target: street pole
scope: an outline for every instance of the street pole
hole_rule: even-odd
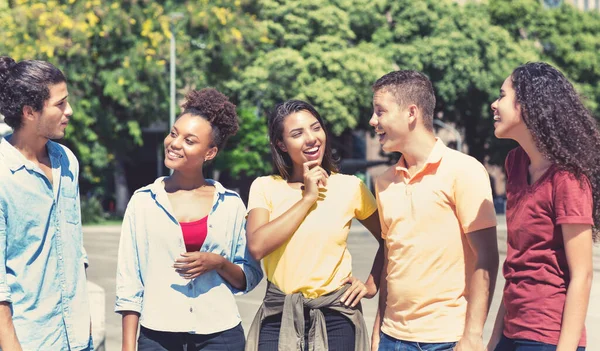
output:
[[[175,73],[176,66],[175,62],[176,58],[176,54],[175,50],[176,46],[175,39],[174,27],[173,21],[170,21],[170,30],[171,34],[170,43],[170,109],[169,130],[171,129],[174,123],[175,117],[175,102],[176,96],[175,87],[176,71]]]
[[[169,23],[171,35],[170,42],[170,99],[169,132],[172,127],[174,123],[175,119],[176,101],[176,56],[175,21],[184,17],[182,13],[171,13]]]
[[[175,21],[184,17],[182,13],[172,13],[168,16],[170,17],[169,24],[169,29],[171,34],[170,41],[170,103],[169,120],[168,133],[172,128],[175,121],[176,99],[176,40],[175,38],[176,34]],[[172,174],[172,170],[169,172]]]

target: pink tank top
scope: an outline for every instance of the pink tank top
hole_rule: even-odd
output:
[[[180,222],[183,234],[184,241],[186,248],[187,252],[199,251],[201,248],[207,236],[208,232],[208,228],[207,224],[208,216],[207,216],[199,220],[191,222]]]

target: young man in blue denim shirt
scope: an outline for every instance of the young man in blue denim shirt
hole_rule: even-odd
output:
[[[76,158],[69,149],[50,140],[63,138],[72,110],[67,100],[68,94],[66,80],[61,71],[47,62],[26,60],[18,63],[8,57],[0,57],[0,112],[5,118],[5,122],[14,129],[14,133],[0,140],[0,350],[91,350],[90,315],[87,297],[86,276],[87,257],[83,245],[80,213],[78,179],[79,166]]]

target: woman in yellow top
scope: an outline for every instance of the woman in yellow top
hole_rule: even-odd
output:
[[[278,105],[268,119],[272,156],[278,174],[257,178],[252,184],[249,195],[247,229],[248,249],[257,260],[263,259],[268,281],[266,296],[250,330],[246,351],[309,350],[362,351],[370,348],[360,306],[361,297],[371,298],[376,294],[380,275],[383,263],[383,250],[381,245],[366,284],[352,276],[351,256],[347,249],[347,239],[352,219],[357,218],[381,244],[380,226],[375,198],[358,177],[338,173],[322,119],[314,107],[303,101],[291,100]]]

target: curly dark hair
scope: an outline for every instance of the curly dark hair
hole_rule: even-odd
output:
[[[544,155],[561,169],[571,172],[581,179],[582,175],[586,176],[591,183],[593,195],[593,217],[594,221],[593,232],[594,242],[600,238],[600,131],[597,122],[589,110],[585,108],[581,99],[573,86],[563,74],[555,68],[545,62],[533,62],[521,66],[515,69],[511,75],[512,84],[515,90],[517,103],[521,106],[522,117],[538,148]]]
[[[420,72],[412,70],[401,70],[391,72],[386,74],[380,78],[373,84],[372,89],[375,93],[380,90],[384,90],[390,92],[394,97],[399,106],[404,107],[410,104],[415,104],[422,110],[424,126],[429,130],[433,130],[433,119],[436,100],[434,90],[431,82],[427,76]]]
[[[3,55],[0,59],[0,114],[4,115],[6,124],[16,130],[22,126],[23,106],[31,106],[36,111],[42,111],[45,101],[50,97],[49,86],[60,83],[66,82],[66,78],[60,70],[53,65],[45,61],[27,60],[16,62],[11,58]]]
[[[199,90],[194,90],[188,93],[185,97],[185,101],[182,106],[184,110],[181,115],[189,114],[201,117],[208,121],[211,125],[212,131],[213,146],[217,146],[220,151],[224,146],[228,138],[236,134],[239,128],[239,120],[236,111],[236,106],[230,102],[228,97],[213,88],[206,88]]]
[[[327,139],[321,167],[329,174],[338,171],[337,162],[333,155],[330,144],[327,130],[322,118],[315,108],[310,104],[304,101],[298,100],[289,100],[275,106],[269,115],[268,120],[268,130],[274,171],[278,173],[283,179],[288,180],[293,170],[293,163],[288,153],[281,150],[277,145],[277,141],[282,141],[283,135],[283,123],[286,117],[294,113],[301,111],[307,111],[317,119],[324,131]]]

